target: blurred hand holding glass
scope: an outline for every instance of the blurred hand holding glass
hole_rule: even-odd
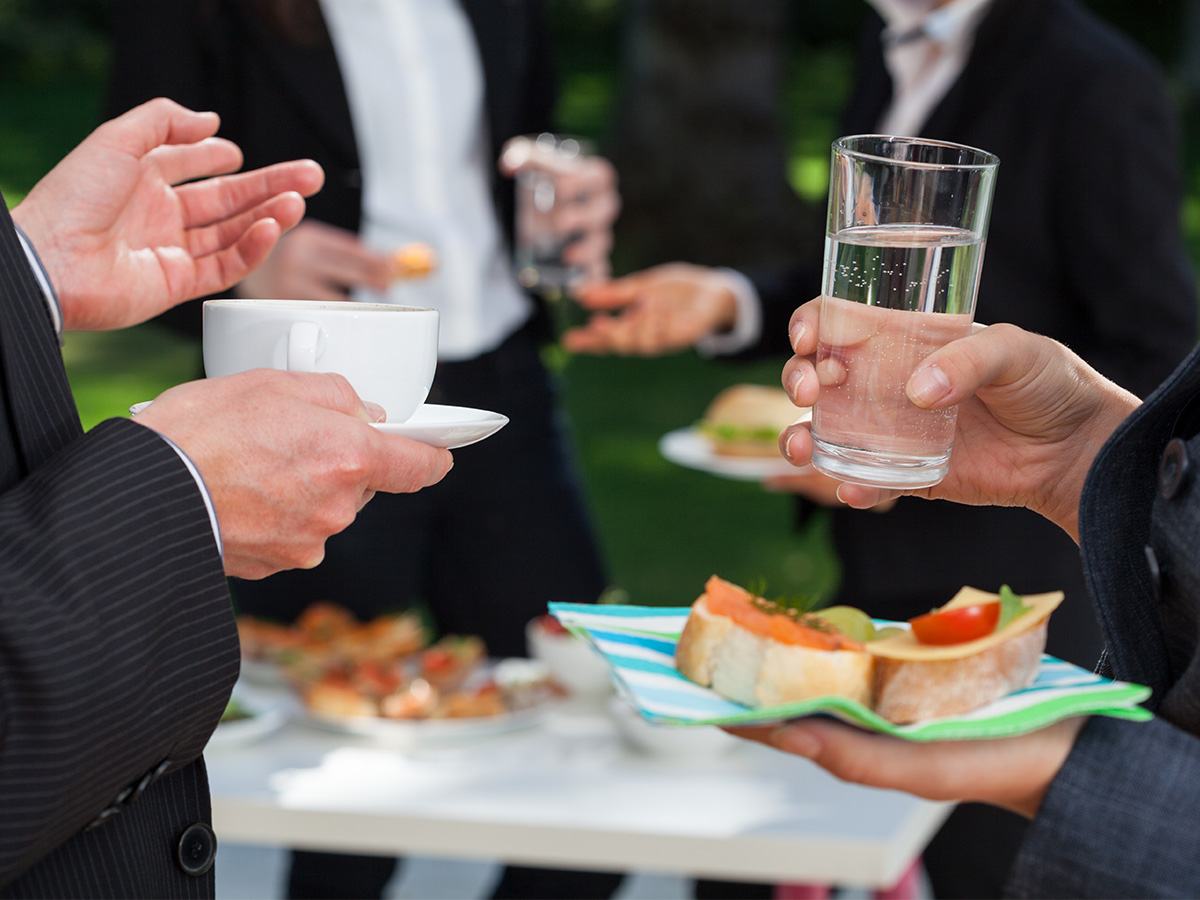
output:
[[[998,159],[985,151],[954,144],[901,137],[862,135],[840,138],[833,145],[824,270],[816,368],[821,387],[812,422],[814,468],[840,480],[892,488],[917,488],[939,483],[948,468],[957,409],[926,411],[910,403],[904,388],[915,367],[933,351],[971,330]]]
[[[544,133],[515,139],[505,148],[505,162],[516,170],[515,264],[519,283],[549,299],[558,299],[584,275],[583,267],[565,262],[564,251],[567,245],[581,237],[583,232],[564,223],[564,212],[571,204],[586,199],[563,196],[558,183],[559,179],[582,168],[581,164],[593,156],[592,146],[585,140],[569,136]]]

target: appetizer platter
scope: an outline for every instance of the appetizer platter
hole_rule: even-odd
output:
[[[765,724],[813,714],[830,715],[867,729],[914,740],[969,739],[1007,736],[1039,729],[1063,718],[1089,714],[1143,720],[1151,715],[1138,705],[1151,692],[1144,686],[1110,680],[1043,653],[1046,623],[1062,594],[1019,596],[1003,587],[999,595],[966,588],[942,608],[906,623],[881,622],[849,606],[810,611],[766,598],[713,576],[692,607],[662,608],[550,604],[550,610],[567,628],[593,642],[611,666],[618,691],[646,720],[677,725]]]
[[[779,433],[788,426],[811,416],[811,409],[796,408],[782,388],[748,384],[736,384],[717,393],[696,425],[669,432],[659,440],[659,452],[664,458],[681,466],[736,480],[759,481],[769,477],[793,475],[809,469],[792,466],[781,454],[778,447]]]
[[[304,611],[293,625],[283,626],[244,616],[237,620],[245,662],[275,670],[297,698],[302,722],[324,729],[407,744],[414,738],[448,738],[500,733],[534,725],[550,705],[566,693],[552,678],[544,665],[531,660],[489,660],[484,642],[477,636],[448,635],[431,644],[419,616],[414,613],[387,614],[363,623],[338,604],[317,602]]]

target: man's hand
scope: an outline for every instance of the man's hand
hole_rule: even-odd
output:
[[[902,791],[934,801],[983,801],[1029,817],[1035,816],[1047,789],[1065,761],[1086,718],[1066,719],[1046,728],[1020,736],[987,740],[918,742],[867,732],[829,719],[809,718],[778,726],[727,728],[729,732],[811,760],[842,780],[873,787]]]
[[[842,484],[836,495],[852,507],[867,508],[904,493],[974,505],[1025,506],[1041,514],[1078,539],[1078,506],[1082,487],[1092,460],[1110,434],[1140,404],[1138,398],[1103,377],[1062,344],[1007,324],[977,327],[973,334],[951,342],[924,359],[907,381],[907,396],[918,408],[937,409],[960,405],[947,478],[934,487],[902,492],[849,484]],[[816,403],[821,381],[814,361],[818,339],[819,298],[803,305],[793,314],[790,331],[795,356],[783,367],[782,384],[798,407]],[[808,423],[787,428],[780,436],[781,451],[797,466],[810,462],[813,444]]]
[[[159,432],[183,450],[197,467],[212,497],[220,528],[227,574],[258,579],[281,569],[314,567],[323,559],[325,539],[347,527],[375,492],[415,492],[442,479],[453,463],[450,452],[380,431],[367,424],[381,415],[377,407],[370,411],[342,376],[260,370],[184,384],[162,393],[133,420]]]
[[[621,208],[616,170],[609,160],[599,156],[582,156],[563,161],[553,153],[539,152],[526,137],[517,137],[508,141],[501,152],[498,167],[502,174],[512,177],[523,171],[537,169],[548,173],[553,180],[555,196],[554,226],[557,234],[578,236],[564,247],[562,256],[565,265],[582,269],[581,284],[607,279],[610,273],[610,256],[613,244],[612,228]]]
[[[566,331],[562,345],[572,352],[652,356],[687,349],[703,338],[732,327],[738,312],[731,276],[718,270],[684,263],[672,263],[654,267],[616,280],[583,285],[577,292],[578,303],[594,314],[585,325]]]
[[[294,161],[232,176],[242,163],[241,151],[231,142],[213,137],[219,125],[216,114],[192,111],[160,97],[100,126],[36,185],[12,214],[41,256],[62,303],[65,329],[102,330],[137,324],[185,300],[224,290],[238,281],[265,259],[283,231],[301,221],[305,197],[319,190],[325,176],[313,161]]]

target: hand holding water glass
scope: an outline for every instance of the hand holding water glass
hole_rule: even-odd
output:
[[[520,284],[552,300],[561,297],[573,286],[585,280],[607,278],[609,270],[608,259],[612,244],[611,227],[619,209],[615,170],[607,160],[594,154],[588,141],[575,137],[545,133],[515,138],[507,143],[500,161],[501,170],[516,177],[516,195],[514,260]]]
[[[933,351],[971,330],[998,159],[992,154],[966,146],[911,138],[863,135],[837,139],[833,149],[816,371],[821,388],[812,419],[813,467],[839,480],[883,487],[910,489],[937,484],[948,468],[957,410],[922,410],[910,402],[904,388],[915,367]]]

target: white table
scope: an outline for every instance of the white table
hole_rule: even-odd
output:
[[[627,747],[602,705],[567,704],[533,728],[508,734],[397,749],[292,723],[255,744],[210,750],[206,755],[213,796],[214,826],[220,839],[232,842],[317,850],[480,859],[527,865],[672,873],[730,880],[823,882],[860,887],[889,887],[901,876],[949,812],[950,806],[840,783],[806,761],[742,741],[718,758],[686,759],[649,756]]]

